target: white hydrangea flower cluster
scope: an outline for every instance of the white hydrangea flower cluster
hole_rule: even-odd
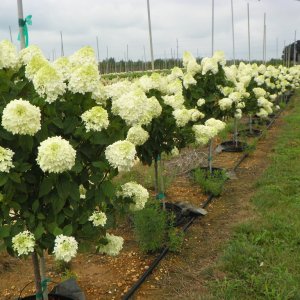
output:
[[[138,125],[131,127],[128,131],[126,140],[130,142],[136,146],[142,145],[147,141],[149,137],[149,133],[140,126]]]
[[[45,102],[52,103],[58,99],[58,97],[64,95],[66,90],[66,86],[63,75],[53,66],[49,64],[47,64],[40,68],[37,72],[33,78],[33,84],[38,94],[42,97],[46,97]]]
[[[220,51],[215,51],[213,55],[213,59],[219,64],[223,67],[226,65],[225,53],[224,52],[219,50]]]
[[[187,73],[191,74],[193,76],[198,73],[200,73],[202,68],[201,65],[199,65],[194,57],[190,52],[186,51],[185,51],[183,55],[183,66],[187,69]]]
[[[81,115],[81,118],[83,121],[87,132],[92,131],[96,131],[100,132],[102,129],[106,129],[108,127],[109,123],[108,114],[106,110],[103,107],[99,106],[95,106]]]
[[[139,89],[136,89],[130,92],[123,95],[117,99],[112,101],[112,110],[113,114],[118,115],[130,126],[138,125],[146,125],[150,123],[152,119],[159,116],[162,112],[162,108],[158,101],[155,97],[147,98],[143,90]]]
[[[170,95],[174,95],[172,94],[178,95],[176,94],[182,95],[183,87],[182,88],[182,83],[180,79],[177,78],[175,79],[171,81],[170,80],[167,86],[167,93]]]
[[[257,99],[261,97],[265,97],[266,93],[267,93],[264,89],[260,88],[253,88],[253,93],[254,91],[255,96]]]
[[[68,141],[59,136],[50,137],[43,141],[38,148],[37,162],[40,167],[44,172],[55,173],[61,173],[66,171],[71,170],[75,163],[76,152],[73,148]]]
[[[28,255],[30,253],[34,252],[35,242],[35,238],[33,234],[29,231],[28,230],[21,232],[13,237],[12,240],[12,244],[13,250],[17,252],[18,256],[24,255]]]
[[[18,56],[17,51],[15,47],[11,42],[7,40],[4,40],[0,42],[0,70],[3,69],[14,68],[18,66]]]
[[[174,157],[178,156],[180,153],[177,147],[175,146],[171,151],[171,156]]]
[[[61,234],[61,235],[56,236],[55,240],[55,244],[53,252],[55,256],[55,259],[61,261],[68,262],[73,258],[76,256],[78,248],[78,243],[73,236],[66,236]]]
[[[145,75],[141,77],[137,80],[137,84],[144,92],[148,92],[155,87],[155,83],[153,82],[152,78],[146,75]]]
[[[196,81],[191,73],[186,73],[183,78],[183,86],[187,89],[190,87],[188,86],[194,85],[198,82]]]
[[[218,103],[219,106],[222,111],[228,110],[232,108],[233,100],[229,98],[223,98],[219,100]]]
[[[4,148],[0,146],[0,172],[3,172],[8,173],[13,166],[12,159],[14,152],[8,148]]]
[[[41,50],[38,46],[34,45],[31,45],[23,49],[19,52],[19,60],[21,64],[26,65],[30,62],[33,57],[37,55],[42,57],[43,55],[42,51]]]
[[[167,77],[168,82],[172,82],[174,80],[179,78],[183,78],[183,73],[182,69],[181,69],[178,67],[174,67],[171,71],[171,72]]]
[[[238,109],[236,109],[234,116],[236,119],[241,119],[242,117],[242,111],[239,107]]]
[[[257,101],[258,105],[260,108],[259,112],[255,114],[259,117],[264,118],[265,118],[270,114],[273,112],[272,106],[273,108],[273,103],[269,101],[263,97],[259,97]]]
[[[205,104],[205,99],[201,98],[199,100],[198,98],[197,105],[199,107],[200,107]]]
[[[92,94],[91,98],[94,100],[95,100],[96,104],[101,105],[106,105],[106,101],[108,97],[106,92],[105,87],[102,83],[99,83],[96,87]]]
[[[29,135],[34,136],[41,128],[41,115],[40,108],[29,103],[29,101],[21,99],[16,99],[9,102],[3,111],[2,120],[2,126],[8,131],[14,134],[25,135]]]
[[[68,80],[70,76],[71,70],[71,64],[68,58],[66,57],[60,57],[53,62],[53,67],[60,73],[63,78],[64,81]]]
[[[217,74],[219,70],[218,61],[216,58],[212,57],[213,58],[206,57],[201,60],[202,71],[202,75],[204,75],[210,72],[213,74]]]
[[[182,109],[177,109],[172,112],[174,113],[172,113],[176,121],[176,125],[179,127],[184,127],[189,121],[193,121],[194,122],[204,117],[204,114],[198,110],[196,109],[192,109],[180,108]]]
[[[108,254],[106,255],[112,256],[116,256],[119,254],[123,247],[124,240],[122,237],[107,233],[106,236],[106,238],[108,242],[106,245],[102,245],[98,246],[98,249],[99,253]]]
[[[100,211],[95,211],[89,218],[88,220],[92,222],[95,227],[101,226],[104,227],[107,221],[107,217],[105,213]]]
[[[126,141],[118,141],[107,147],[105,151],[105,156],[108,161],[113,168],[118,168],[119,171],[128,171],[131,169],[135,162],[136,150],[134,144],[130,142],[125,140]]]
[[[211,118],[206,121],[204,125],[194,125],[192,128],[195,134],[195,138],[196,142],[197,143],[201,145],[206,145],[209,141],[211,139],[215,137],[219,132],[225,128],[226,124],[223,122],[219,120],[212,118]]]
[[[28,62],[25,68],[25,74],[26,78],[30,81],[32,81],[38,71],[45,66],[50,64],[43,55],[39,54],[35,54]]]
[[[96,64],[88,64],[77,67],[73,70],[70,76],[68,85],[68,89],[73,93],[81,93],[79,94],[91,93],[96,90],[100,82],[100,77],[97,66]]]
[[[130,210],[135,211],[142,210],[145,206],[146,202],[148,201],[149,195],[148,191],[142,186],[141,185],[136,183],[137,182],[129,182],[125,184],[124,183],[121,187],[121,191],[116,195],[125,198],[130,198],[135,202],[131,204],[130,205]]]
[[[122,80],[111,84],[104,87],[105,91],[105,95],[106,94],[108,98],[110,98],[114,101],[118,99],[123,95],[128,93],[134,89],[134,90],[136,89],[132,83],[130,81],[126,80]]]
[[[162,96],[162,98],[165,104],[171,106],[174,110],[182,108],[185,100],[184,99],[183,95],[180,93],[173,95],[168,95]]]
[[[96,65],[97,63],[94,49],[93,48],[89,46],[84,46],[86,47],[83,47],[77,51],[69,57],[69,61],[73,66],[78,67],[84,65]]]

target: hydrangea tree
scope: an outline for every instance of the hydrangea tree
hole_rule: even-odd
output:
[[[0,237],[10,254],[19,256],[32,255],[36,280],[37,298],[41,298],[41,281],[38,257],[43,257],[43,252],[53,253],[56,259],[68,262],[75,256],[82,242],[94,241],[100,244],[98,248],[101,252],[116,255],[122,247],[123,239],[106,233],[107,229],[115,224],[117,212],[124,207],[134,210],[142,209],[149,196],[147,190],[135,183],[127,183],[118,190],[111,180],[117,175],[119,170],[128,171],[135,161],[136,152],[133,138],[126,139],[128,128],[123,126],[123,119],[111,113],[110,106],[105,107],[103,94],[94,53],[90,47],[83,48],[70,57],[55,63],[48,62],[37,47],[31,46],[23,50],[18,54],[9,42],[0,42],[0,49],[6,49],[0,52],[0,74],[1,78],[0,91],[0,116],[1,120],[0,133]]]

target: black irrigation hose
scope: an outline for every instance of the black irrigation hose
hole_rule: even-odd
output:
[[[138,289],[146,279],[149,276],[159,263],[166,255],[169,251],[169,247],[167,246],[162,249],[162,250],[160,254],[154,260],[149,267],[142,275],[134,284],[130,289],[122,298],[122,300],[128,300]],[[196,216],[192,216],[188,222],[183,226],[182,231],[185,232],[192,225],[195,220],[201,217],[203,217],[203,215],[198,215]],[[206,200],[201,206],[203,209],[207,207],[212,200],[213,200],[214,196],[213,194],[210,194]],[[249,156],[249,153],[244,153],[237,163],[236,164],[233,169],[235,171],[243,161],[243,160]],[[268,125],[266,129],[270,128],[281,113],[281,110],[272,120]],[[263,132],[259,135],[258,139],[259,141],[262,137],[264,132]]]

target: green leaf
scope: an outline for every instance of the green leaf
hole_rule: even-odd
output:
[[[114,196],[115,192],[115,188],[113,184],[109,181],[104,181],[101,186],[101,188],[104,194],[105,195],[110,198]]]
[[[69,187],[69,194],[72,199],[76,201],[79,201],[80,200],[80,196],[79,187],[75,182],[70,182]]]
[[[56,185],[57,194],[58,192],[59,198],[60,198],[64,200],[69,196],[70,186],[70,182],[67,178],[63,177],[60,177],[58,181],[57,180],[55,187]]]
[[[63,234],[63,232],[59,227],[55,227],[53,231],[53,233],[56,237],[57,236],[61,234]]]
[[[63,228],[63,234],[67,236],[70,236],[72,234],[73,230],[73,228],[71,224],[67,225]]]
[[[6,183],[8,179],[8,175],[5,173],[0,173],[0,186],[2,186]]]
[[[44,196],[48,194],[51,190],[53,186],[53,179],[50,177],[45,177],[42,182],[40,186],[39,193],[39,198]]]
[[[35,230],[34,231],[34,235],[36,239],[39,239],[41,237],[45,230],[42,224],[43,223],[39,223]]]
[[[35,200],[32,205],[32,209],[35,213],[37,211],[40,205],[39,200]]]
[[[63,208],[65,204],[66,201],[66,197],[65,199],[58,197],[53,197],[52,204],[53,210],[55,214],[59,213]]]
[[[17,183],[21,183],[21,179],[20,178],[21,174],[19,173],[11,172],[13,173],[9,173],[9,178],[13,181]]]
[[[6,225],[2,226],[0,226],[0,238],[2,239],[8,237],[10,234],[10,226]]]
[[[31,152],[33,147],[33,138],[31,136],[25,135],[20,135],[19,138],[19,145],[21,146],[22,150],[26,151],[27,152]]]

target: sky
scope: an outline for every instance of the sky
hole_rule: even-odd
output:
[[[23,0],[24,16],[32,14],[32,26],[29,26],[29,43],[41,47],[46,57],[51,58],[61,56],[60,31],[62,31],[65,55],[69,55],[83,46],[90,45],[96,50],[96,38],[98,35],[100,60],[106,59],[107,55],[118,60],[126,58],[127,46],[129,59],[144,59],[144,48],[145,46],[146,59],[150,61],[150,51],[147,12],[147,0]],[[177,40],[178,42],[178,55],[180,58],[185,50],[192,52],[196,56],[202,57],[211,55],[212,27],[212,0],[150,0],[150,5],[154,54],[154,58],[171,58],[171,52],[175,58],[177,54]],[[294,41],[295,29],[300,40],[300,1],[292,0],[233,0],[235,45],[235,58],[240,59],[248,59],[248,37],[247,2],[250,8],[250,25],[251,59],[262,59],[263,53],[263,19],[266,12],[266,45],[267,59],[280,57],[284,44],[289,44]],[[223,50],[228,59],[233,58],[231,11],[231,0],[214,0],[215,5],[214,44],[214,50]],[[11,27],[13,42],[18,46],[17,37],[18,30],[17,15],[17,0],[0,0],[0,40],[10,39],[9,26]]]

